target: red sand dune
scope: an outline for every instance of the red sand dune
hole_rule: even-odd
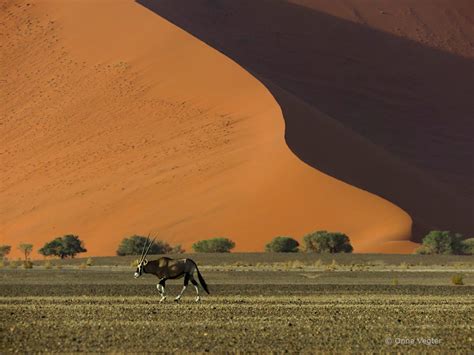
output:
[[[236,61],[264,83],[276,98],[282,109],[286,124],[286,141],[296,155],[315,168],[337,178],[386,198],[407,211],[414,220],[414,239],[419,240],[430,228],[455,230],[469,235],[474,229],[473,207],[474,155],[473,123],[474,111],[474,29],[472,18],[474,7],[473,1],[363,0],[258,0],[228,1],[136,0],[141,4],[196,36]],[[322,121],[327,123],[322,130]]]
[[[52,238],[67,233],[80,234],[91,255],[111,255],[122,237],[135,233],[156,232],[163,239],[189,247],[194,240],[216,236],[227,236],[235,240],[239,251],[261,250],[266,241],[277,235],[290,235],[299,238],[305,233],[319,229],[338,230],[349,234],[357,251],[411,251],[414,243],[409,242],[411,219],[405,212],[388,201],[329,176],[305,164],[291,152],[285,141],[289,134],[287,111],[309,130],[320,129],[314,140],[340,145],[342,150],[321,146],[319,156],[324,156],[326,172],[334,175],[327,165],[353,169],[362,177],[373,174],[366,168],[386,169],[406,179],[414,177],[415,182],[406,192],[401,185],[393,191],[412,195],[419,186],[424,194],[433,191],[436,181],[427,180],[425,173],[410,166],[344,126],[271,78],[260,78],[271,91],[236,63],[181,29],[131,0],[88,2],[2,0],[1,4],[2,88],[1,94],[2,182],[0,189],[0,243],[34,242],[36,248]],[[440,192],[441,198],[451,202],[449,192]],[[293,131],[303,133],[307,129],[303,126]],[[376,171],[373,181],[382,174]],[[302,144],[309,142],[303,135]]]

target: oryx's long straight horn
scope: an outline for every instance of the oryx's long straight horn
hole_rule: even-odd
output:
[[[142,262],[145,259],[148,253],[150,248],[154,243],[156,239],[156,237],[151,241],[149,242],[148,247],[144,255],[143,254]]]
[[[146,248],[149,241],[150,233],[149,233],[147,237],[147,239],[144,244],[143,247],[139,261],[140,264],[143,261],[144,257],[145,248]]]

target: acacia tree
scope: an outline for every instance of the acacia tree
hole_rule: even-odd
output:
[[[25,262],[28,261],[30,255],[33,249],[33,245],[31,244],[25,243],[21,243],[20,245],[19,243],[18,249],[24,253]]]
[[[327,253],[351,253],[353,249],[348,236],[342,233],[336,232],[318,231],[304,236],[304,243],[306,252]]]
[[[227,238],[217,237],[219,238],[213,238],[199,241],[193,244],[192,247],[195,252],[206,253],[227,253],[235,247],[235,242]]]
[[[63,259],[69,257],[74,258],[77,254],[88,251],[84,247],[83,243],[78,236],[74,235],[64,235],[66,236],[56,238],[53,240],[45,244],[39,251],[42,255],[47,256],[57,256]]]
[[[282,236],[277,236],[279,237],[275,237],[272,241],[267,244],[266,243],[265,250],[267,252],[298,252],[298,248],[299,244],[296,240],[290,237]]]

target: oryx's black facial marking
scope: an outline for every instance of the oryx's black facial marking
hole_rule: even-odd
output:
[[[194,277],[194,272],[196,272],[198,277],[199,282],[205,291],[209,294],[209,291],[207,285],[198,268],[196,263],[190,259],[172,259],[167,257],[163,257],[149,262],[146,257],[151,245],[154,241],[149,242],[149,238],[148,240],[149,244],[145,252],[145,247],[143,248],[142,255],[136,269],[134,276],[136,278],[140,277],[143,273],[154,274],[160,279],[157,289],[161,296],[160,302],[166,298],[165,293],[165,282],[169,279],[176,279],[184,277],[184,283],[182,291],[175,299],[175,301],[179,301],[190,281],[191,281],[197,292],[196,301],[200,301],[198,284]]]

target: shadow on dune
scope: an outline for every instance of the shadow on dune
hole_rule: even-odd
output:
[[[281,106],[286,124],[285,138],[291,150],[307,164],[334,177],[388,199],[408,212],[414,220],[414,240],[430,229],[448,229],[470,234],[473,229],[472,191],[474,151],[473,129],[474,65],[472,60],[424,46],[419,43],[284,1],[266,0],[192,0],[136,0],[140,4],[195,36],[237,62],[265,84]]]

